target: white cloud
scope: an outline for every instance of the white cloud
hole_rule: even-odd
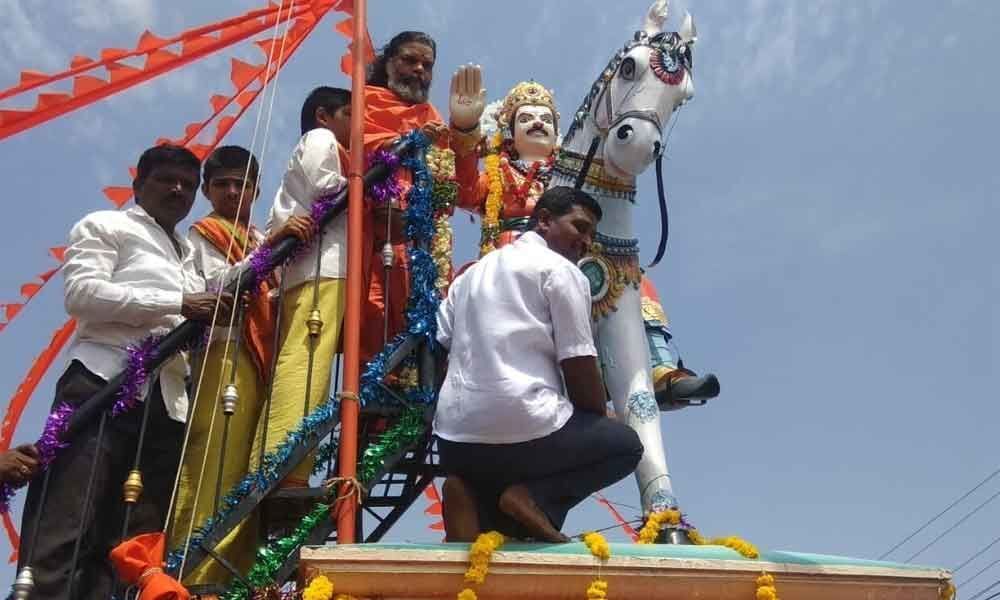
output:
[[[35,3],[12,0],[0,0],[0,12],[5,16],[0,24],[0,46],[5,56],[1,72],[9,79],[17,79],[20,70],[25,68],[48,70],[60,67],[62,53],[56,44],[44,34],[42,14]]]
[[[118,27],[133,31],[138,35],[147,28],[152,28],[156,21],[157,12],[154,2],[150,0],[74,0],[67,7],[71,14],[72,22],[82,29],[97,32],[105,32]]]

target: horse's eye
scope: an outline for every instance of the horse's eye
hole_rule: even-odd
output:
[[[620,70],[621,77],[627,80],[633,80],[635,76],[635,72],[636,68],[634,59],[630,57],[623,60]]]

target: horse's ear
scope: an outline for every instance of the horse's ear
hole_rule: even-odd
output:
[[[678,34],[683,44],[694,44],[697,40],[697,30],[692,15],[686,11],[683,22]]]
[[[655,0],[649,9],[644,22],[643,29],[648,35],[653,36],[661,32],[663,24],[665,23],[668,16],[668,0]]]

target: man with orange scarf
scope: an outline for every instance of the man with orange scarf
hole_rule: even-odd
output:
[[[475,96],[458,96],[453,88],[450,101],[450,127],[444,126],[441,114],[427,101],[436,57],[436,44],[430,36],[422,32],[404,31],[392,38],[370,66],[365,90],[366,102],[364,144],[366,153],[372,153],[414,129],[421,129],[434,140],[447,139],[455,154],[466,154],[480,140],[479,119],[485,107],[485,91]],[[405,198],[410,186],[408,173],[401,171],[402,194],[387,205],[371,207],[366,219],[366,270],[369,280],[369,292],[363,308],[363,329],[361,335],[361,359],[364,364],[384,347],[385,343],[406,327],[404,313],[409,291],[409,279],[404,220]],[[464,165],[476,175],[475,163]]]
[[[257,290],[246,290],[243,315],[218,310],[207,348],[192,359],[193,382],[198,393],[191,412],[188,441],[181,467],[177,509],[173,519],[171,548],[185,544],[189,534],[217,511],[216,484],[223,495],[251,469],[250,458],[272,360],[275,320],[270,297],[275,282],[266,279]],[[238,146],[224,146],[215,150],[204,163],[202,192],[212,205],[212,212],[192,225],[188,238],[191,243],[194,269],[206,287],[216,290],[239,274],[238,266],[258,247],[291,235],[308,242],[312,234],[312,224],[308,217],[293,217],[267,239],[249,222],[253,204],[258,196],[258,162],[248,150]],[[257,538],[256,523],[252,516],[225,539],[215,550],[243,572],[250,567]],[[229,572],[214,560],[207,560],[184,580],[188,586],[223,585],[229,581]],[[225,416],[225,401],[235,396],[231,415]],[[228,439],[224,450],[222,438],[228,417]]]

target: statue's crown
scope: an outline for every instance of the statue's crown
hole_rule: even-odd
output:
[[[547,107],[553,112],[553,116],[558,120],[558,116],[553,95],[550,91],[540,84],[534,81],[524,81],[514,86],[506,96],[497,115],[497,121],[503,126],[509,127],[518,109],[526,105],[538,105]]]

